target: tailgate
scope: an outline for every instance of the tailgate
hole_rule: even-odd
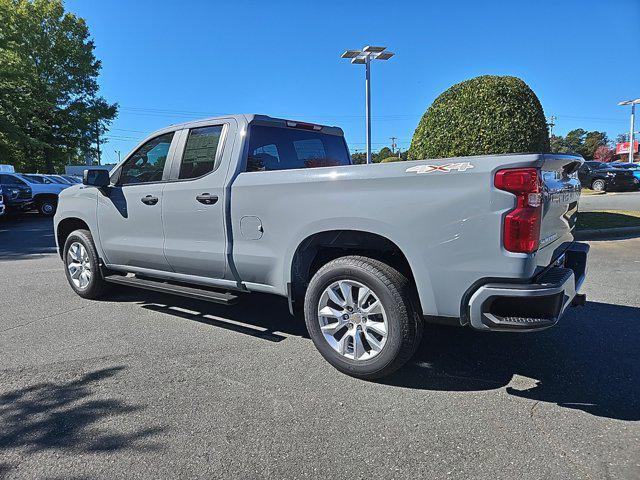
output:
[[[541,169],[543,184],[543,209],[540,236],[540,244],[537,256],[539,266],[546,266],[560,256],[573,240],[572,230],[575,226],[581,187],[577,175],[577,170],[583,162],[582,157],[570,155],[552,154],[545,154],[543,158],[543,163]]]

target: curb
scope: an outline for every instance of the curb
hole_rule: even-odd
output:
[[[630,227],[624,227],[601,229],[591,229],[577,230],[573,233],[576,240],[614,239],[627,236],[640,236],[640,226],[634,226]]]

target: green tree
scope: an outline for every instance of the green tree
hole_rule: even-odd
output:
[[[557,135],[550,135],[550,145],[551,151],[556,153],[567,152],[567,148],[564,137]]]
[[[353,163],[356,164],[365,164],[366,162],[366,153],[358,152],[351,154],[351,158]]]
[[[372,160],[374,163],[378,163],[382,161],[384,159],[392,156],[393,154],[390,148],[388,147],[383,147],[380,151],[372,155]]]
[[[53,172],[62,168],[68,158],[90,150],[98,134],[104,133],[117,113],[117,105],[109,103],[99,95],[97,79],[102,64],[94,56],[94,45],[84,20],[64,11],[62,0],[0,0],[0,153],[4,162],[13,164],[18,170]]]
[[[456,84],[440,95],[429,108],[420,121],[413,136],[409,153],[409,159],[434,158],[503,153],[528,152],[550,152],[549,137],[546,120],[542,107],[535,93],[519,78],[507,76],[481,76]]]
[[[583,152],[584,140],[586,136],[587,132],[586,130],[579,128],[571,131],[566,134],[564,141],[564,145],[565,149],[562,153],[575,153],[582,154]]]
[[[609,141],[605,132],[593,131],[589,131],[579,128],[568,132],[565,137],[553,135],[551,138],[551,147],[553,152],[560,153],[573,153],[581,155],[587,160],[591,160],[595,158],[596,151],[601,147],[609,147]]]
[[[398,156],[389,156],[391,157],[387,157],[381,160],[380,163],[386,163],[402,161],[402,159],[397,157]]]
[[[591,131],[586,134],[582,150],[582,155],[585,159],[590,160],[595,158],[595,154],[599,147],[608,147],[609,143],[609,140],[605,132],[595,131]]]

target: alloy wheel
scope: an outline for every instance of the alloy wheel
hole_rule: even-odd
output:
[[[339,354],[351,360],[367,360],[374,357],[380,353],[384,347],[388,337],[388,325],[387,316],[379,298],[371,289],[362,283],[351,280],[339,280],[328,286],[322,293],[318,306],[318,319],[320,328],[327,343]]]
[[[67,268],[69,272],[71,280],[76,288],[83,290],[87,288],[90,283],[93,273],[91,268],[91,264],[87,250],[84,245],[78,242],[73,242],[69,248],[67,254]]]

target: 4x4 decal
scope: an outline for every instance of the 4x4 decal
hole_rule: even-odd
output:
[[[462,172],[475,167],[469,162],[461,162],[459,163],[452,163],[441,165],[420,165],[409,168],[405,170],[408,173],[415,173],[419,174],[437,172],[441,172],[448,173],[454,170]]]

